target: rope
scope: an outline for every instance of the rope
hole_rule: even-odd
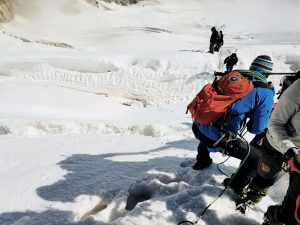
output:
[[[232,157],[228,156],[223,162],[217,164],[217,167],[220,172],[227,177],[229,177],[229,175],[228,175],[221,170],[219,166],[223,164],[227,161],[230,160],[228,159]]]
[[[194,225],[194,223],[190,221],[183,221],[179,223],[178,224],[178,225],[185,224],[189,224]]]
[[[240,136],[242,140],[243,140],[247,143],[247,147],[248,151],[247,154],[240,164],[238,168],[234,174],[232,176],[229,182],[228,183],[219,195],[204,209],[200,215],[195,221],[196,222],[188,221],[182,221],[176,225],[189,224],[194,225],[198,224],[198,223],[202,218],[205,213],[211,206],[213,204],[220,198],[230,185],[232,181],[235,177],[238,172],[248,158],[250,154],[251,150],[250,148],[250,144],[248,142],[243,136],[239,134],[238,136]],[[224,163],[226,161],[225,159]]]

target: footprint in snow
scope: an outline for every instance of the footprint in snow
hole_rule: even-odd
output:
[[[153,190],[149,187],[146,185],[138,185],[129,189],[129,196],[128,196],[125,209],[128,210],[132,210],[138,203],[151,199],[151,198],[153,195]]]
[[[80,205],[80,211],[73,214],[71,220],[75,221],[75,222],[83,220],[90,216],[96,215],[98,213],[106,209],[110,202],[110,200],[106,199],[101,199],[94,197],[90,197],[82,199],[82,201]],[[89,205],[92,204],[95,206],[92,208],[88,208]],[[81,209],[83,208],[81,207],[85,208],[86,209]],[[85,207],[82,206],[87,206]]]
[[[195,163],[195,159],[188,159],[184,161],[180,164],[180,167],[186,168],[187,167],[193,167],[191,166]]]

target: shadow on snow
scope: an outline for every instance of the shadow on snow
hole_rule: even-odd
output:
[[[183,160],[182,158],[170,156],[158,157],[146,161],[138,162],[112,161],[109,157],[129,155],[143,155],[172,148],[176,148],[195,151],[197,145],[194,140],[172,141],[162,147],[144,152],[130,153],[114,153],[98,155],[79,154],[73,155],[58,163],[62,169],[68,171],[64,178],[51,185],[38,188],[37,193],[40,197],[48,201],[71,202],[77,197],[81,195],[101,195],[102,193],[109,192],[115,196],[122,190],[128,190],[129,186],[136,181],[145,177],[157,176],[146,173],[152,169],[162,172],[169,172],[173,169],[177,170]],[[0,224],[7,225],[15,224],[22,225],[68,225],[72,224],[81,225],[103,225],[108,223],[96,221],[91,218],[87,218],[81,221],[75,223],[69,219],[72,212],[53,209],[42,212],[27,211],[23,212],[9,212],[0,214]],[[259,225],[256,221],[244,217],[239,215],[234,216],[230,216],[220,219],[217,215],[216,211],[209,210],[202,219],[208,224],[214,224],[223,225],[227,224],[236,225],[240,224],[249,225]],[[192,211],[193,206],[184,206],[185,210],[178,213],[178,207],[171,198],[167,195],[162,197],[166,200],[166,207],[173,213],[168,220],[172,223],[177,224],[181,219],[186,217],[186,212]],[[203,199],[201,193],[214,191],[214,196],[223,188],[219,187],[212,189],[209,187],[205,187],[199,190],[197,186],[196,189],[186,193],[186,196],[180,194],[177,198],[188,198],[193,191],[199,197],[196,203],[199,207],[199,211],[206,207],[207,203]],[[212,173],[196,174],[196,177],[209,177]],[[201,179],[199,184],[204,183],[209,179]],[[216,186],[217,181],[211,178],[211,182]],[[211,170],[216,170],[215,165]],[[150,204],[147,201],[142,204]]]

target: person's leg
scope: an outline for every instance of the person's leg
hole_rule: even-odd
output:
[[[282,208],[283,222],[287,224],[298,224],[294,215],[295,215],[296,203],[297,198],[300,194],[300,174],[296,173],[291,173],[290,176],[290,180],[289,187],[287,191],[287,193],[282,203]]]
[[[296,201],[296,200],[300,193],[300,174],[296,173],[292,173],[290,176],[290,180],[288,189],[284,199],[281,205],[269,206],[267,211],[265,214],[265,220],[272,223],[283,223],[289,225],[296,225],[298,224],[295,217]]]
[[[197,160],[195,164],[193,165],[193,169],[197,170],[201,170],[205,168],[210,166],[212,163],[212,159],[210,158],[208,149],[200,140],[200,142],[197,149],[198,154],[197,155],[196,160]]]
[[[210,53],[214,54],[214,52],[215,44],[211,43],[210,42],[209,51]]]
[[[214,51],[219,52],[219,45],[217,44],[215,44]]]
[[[284,161],[283,155],[271,146],[266,138],[265,139],[261,148],[262,156],[258,163],[257,169],[257,173],[248,187],[248,191],[247,198],[252,200],[253,202],[257,203],[266,195],[268,190],[275,182],[278,175],[282,169],[282,165]]]
[[[226,70],[227,72],[231,72],[233,70],[233,66],[229,65],[226,65]]]
[[[254,176],[256,174],[257,164],[261,155],[260,151],[243,140],[239,138],[233,148],[227,149],[226,150],[228,151],[228,155],[239,159],[242,160],[243,164],[242,165],[241,164],[239,169],[236,173],[233,180],[232,180],[230,185],[231,187],[236,193],[241,194],[246,186],[248,185],[250,181]],[[246,157],[247,155],[247,159],[243,162],[243,161]],[[250,148],[249,156],[248,154],[249,148]]]
[[[208,147],[213,145],[214,141],[212,140],[211,140],[201,133],[195,124],[193,124],[192,129],[195,136],[200,142],[197,149],[198,155],[197,153],[196,160],[197,160],[193,167],[193,169],[197,170],[201,170],[211,165],[212,164],[212,160],[209,155],[209,152]]]
[[[295,213],[295,217],[298,223],[300,224],[300,196],[299,194],[296,200],[296,206]]]
[[[280,153],[270,145],[266,138],[265,138],[261,147],[261,151],[262,155],[259,160],[257,167],[257,172],[253,179],[249,185],[246,190],[245,196],[239,202],[238,200],[237,208],[240,212],[245,213],[250,209],[254,209],[256,204],[261,201],[264,196],[266,196],[269,188],[271,186],[275,183],[276,178],[282,169],[283,158],[281,153]]]
[[[219,52],[219,51],[221,47],[220,43],[217,43],[215,46],[215,51],[218,52]]]

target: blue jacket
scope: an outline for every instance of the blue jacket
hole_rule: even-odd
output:
[[[267,125],[273,106],[275,91],[268,88],[254,87],[252,91],[247,94],[243,99],[238,100],[231,105],[227,112],[228,120],[227,119],[228,129],[236,134],[241,128],[242,124],[246,117],[246,113],[250,113],[252,117],[248,126],[248,130],[250,133],[257,134],[261,133],[267,126]],[[219,139],[222,135],[222,131],[214,126],[208,125],[203,125],[195,121],[193,122],[198,128],[200,132],[210,139],[215,141]]]

